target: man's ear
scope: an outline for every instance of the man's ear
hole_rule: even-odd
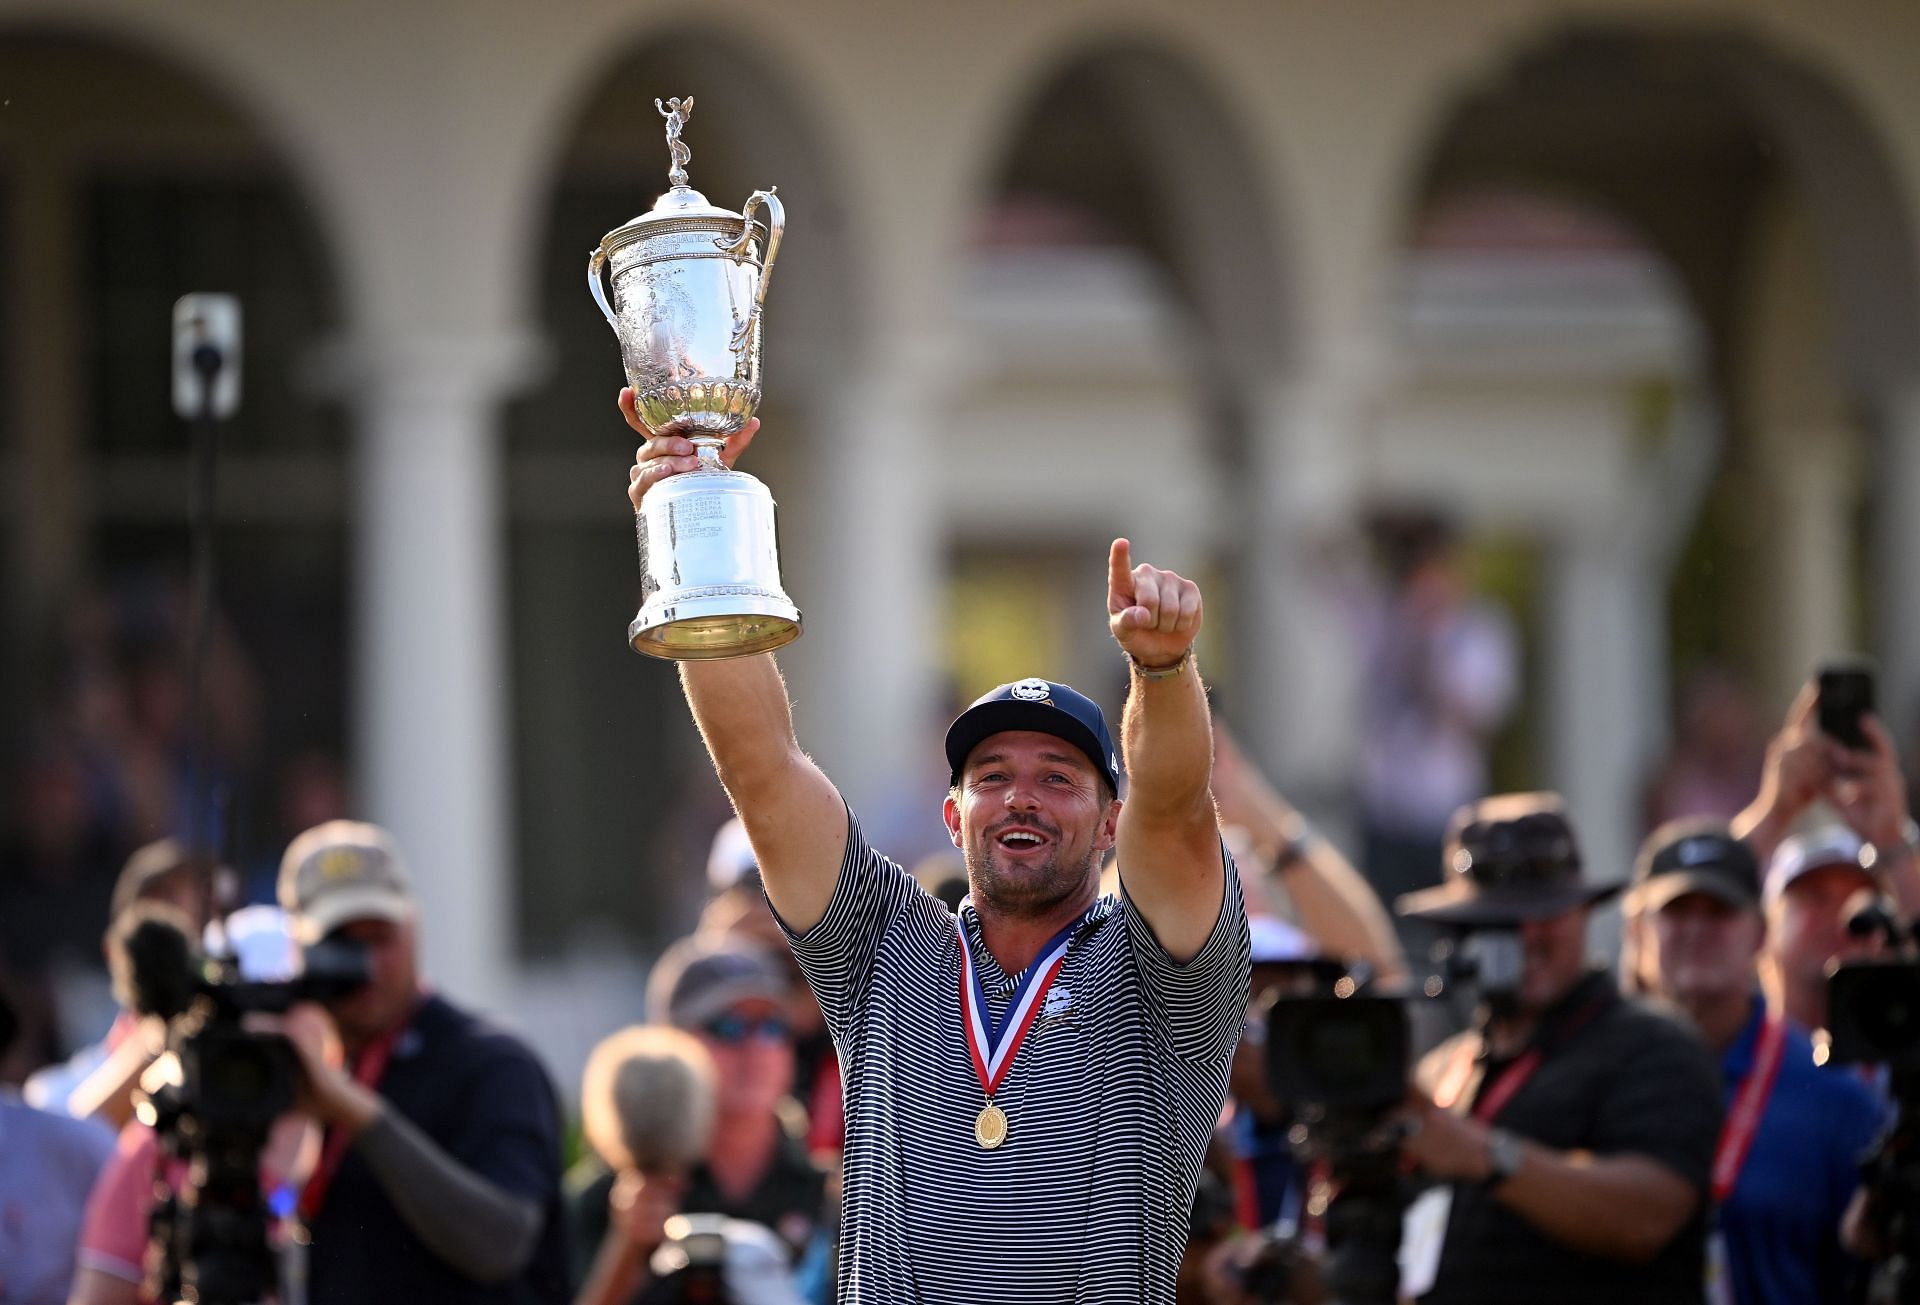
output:
[[[950,791],[943,804],[943,818],[947,826],[952,845],[957,849],[964,850],[961,833],[960,809],[954,792]]]
[[[1105,816],[1102,822],[1095,846],[1095,852],[1104,852],[1112,848],[1117,841],[1117,827],[1123,805],[1122,799],[1116,798],[1111,800]]]

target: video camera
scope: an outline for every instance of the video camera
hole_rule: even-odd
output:
[[[1834,968],[1828,983],[1828,1029],[1820,1045],[1826,1061],[1887,1067],[1894,1107],[1893,1116],[1861,1163],[1862,1184],[1868,1195],[1869,1221],[1883,1250],[1874,1263],[1865,1299],[1874,1302],[1920,1302],[1920,1119],[1920,977],[1920,960],[1913,959],[1910,937],[1878,903],[1853,916],[1848,929],[1860,937],[1881,931],[1903,957],[1848,961]]]
[[[1320,1171],[1307,1198],[1307,1212],[1323,1220],[1326,1253],[1319,1267],[1328,1299],[1347,1305],[1392,1305],[1398,1293],[1397,1253],[1406,1198],[1400,1172],[1399,1141],[1387,1122],[1405,1099],[1410,1070],[1408,999],[1368,992],[1363,976],[1320,973],[1306,990],[1271,994],[1254,1012],[1266,1029],[1264,1069],[1269,1090],[1293,1112],[1295,1155]],[[1286,1301],[1302,1268],[1298,1229],[1278,1228],[1264,1235],[1265,1243],[1241,1271],[1241,1289],[1258,1301]]]
[[[165,907],[137,906],[113,933],[114,966],[133,1010],[167,1020],[169,1048],[178,1062],[177,1080],[146,1094],[137,1115],[156,1131],[165,1154],[187,1162],[185,1185],[156,1206],[151,1220],[152,1272],[146,1289],[155,1299],[207,1305],[246,1305],[274,1294],[279,1272],[269,1241],[270,1216],[259,1182],[260,1157],[272,1126],[293,1104],[299,1079],[296,1052],[283,1036],[247,1028],[248,1015],[284,1013],[299,1002],[336,1000],[364,986],[372,976],[365,951],[346,939],[328,939],[302,949],[294,944],[282,915],[272,908],[247,908],[225,921],[222,955],[204,955],[189,938],[184,919]]]

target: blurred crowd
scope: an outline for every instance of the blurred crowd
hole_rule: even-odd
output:
[[[1395,526],[1384,582],[1356,607],[1369,684],[1355,856],[1318,833],[1216,721],[1214,795],[1251,915],[1253,988],[1228,1100],[1195,1199],[1179,1298],[1219,1304],[1317,1300],[1757,1302],[1863,1300],[1905,1232],[1900,1185],[1874,1181],[1878,1139],[1901,1136],[1906,1066],[1858,1056],[1859,1012],[1829,1005],[1836,965],[1905,958],[1920,911],[1920,832],[1892,735],[1868,712],[1851,740],[1833,737],[1811,684],[1770,736],[1730,675],[1704,670],[1684,686],[1671,753],[1647,782],[1645,843],[1634,867],[1587,865],[1571,818],[1550,793],[1488,796],[1492,740],[1517,703],[1521,660],[1509,615],[1469,595],[1453,539],[1429,520]],[[282,937],[286,953],[344,947],[353,979],[243,1024],[292,1048],[293,1100],[248,1155],[269,1211],[260,1235],[315,1301],[825,1302],[834,1299],[843,1123],[838,1054],[769,907],[738,821],[714,835],[698,926],[659,957],[630,1027],[610,1032],[586,1061],[579,1100],[564,1103],[528,1045],[436,989],[417,964],[418,907],[403,852],[383,830],[346,820],[339,767],[318,753],[285,764],[273,863],[230,868],[195,850],[214,817],[186,800],[189,730],[176,600],[166,593],[84,605],[64,630],[57,690],[33,704],[0,874],[0,1080],[0,1177],[0,1301],[117,1305],[174,1298],[184,1284],[166,1278],[167,1194],[192,1187],[192,1168],[159,1101],[189,1073],[153,940]],[[1347,1114],[1335,1087],[1275,1081],[1275,1063],[1326,1052],[1288,1043],[1287,1002],[1388,996],[1405,1018],[1409,1053],[1389,1101]],[[257,684],[224,631],[208,663],[209,752],[215,772],[253,756]],[[56,995],[73,975],[105,967],[113,1000],[83,1046],[62,1045]],[[967,866],[950,852],[913,868],[924,890],[955,908],[967,891]],[[1618,955],[1594,954],[1593,912],[1618,897],[1623,921]],[[1355,1234],[1362,1198],[1385,1202],[1385,1235]],[[1385,1187],[1363,1191],[1366,1157],[1389,1157]],[[221,923],[210,902],[263,904]]]

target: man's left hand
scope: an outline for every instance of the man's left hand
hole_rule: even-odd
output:
[[[297,1088],[296,1107],[320,1122],[357,1134],[372,1124],[382,1110],[379,1096],[353,1079],[344,1068],[344,1051],[332,1020],[323,1007],[311,1002],[294,1006],[282,1017],[259,1015],[249,1017],[247,1027],[256,1032],[277,1033],[285,1038],[294,1050],[300,1081]]]
[[[1441,1108],[1418,1089],[1409,1091],[1407,1114],[1410,1128],[1401,1153],[1429,1176],[1443,1181],[1480,1182],[1486,1180],[1492,1171],[1488,1143],[1489,1127],[1477,1120],[1460,1116]]]
[[[1195,583],[1172,572],[1132,562],[1130,541],[1116,539],[1110,549],[1108,606],[1112,636],[1135,663],[1149,670],[1168,668],[1180,662],[1196,640],[1202,621],[1201,591]]]
[[[1836,743],[1831,746],[1836,758],[1836,776],[1827,796],[1860,838],[1881,849],[1902,847],[1905,842],[1909,814],[1905,783],[1894,744],[1881,722],[1871,714],[1863,714],[1859,724],[1869,746],[1865,751],[1847,749]]]

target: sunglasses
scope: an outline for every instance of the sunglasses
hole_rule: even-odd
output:
[[[735,1015],[722,1015],[704,1024],[703,1032],[721,1045],[736,1046],[756,1037],[771,1041],[785,1041],[790,1035],[790,1025],[782,1018],[770,1015],[752,1019]]]

